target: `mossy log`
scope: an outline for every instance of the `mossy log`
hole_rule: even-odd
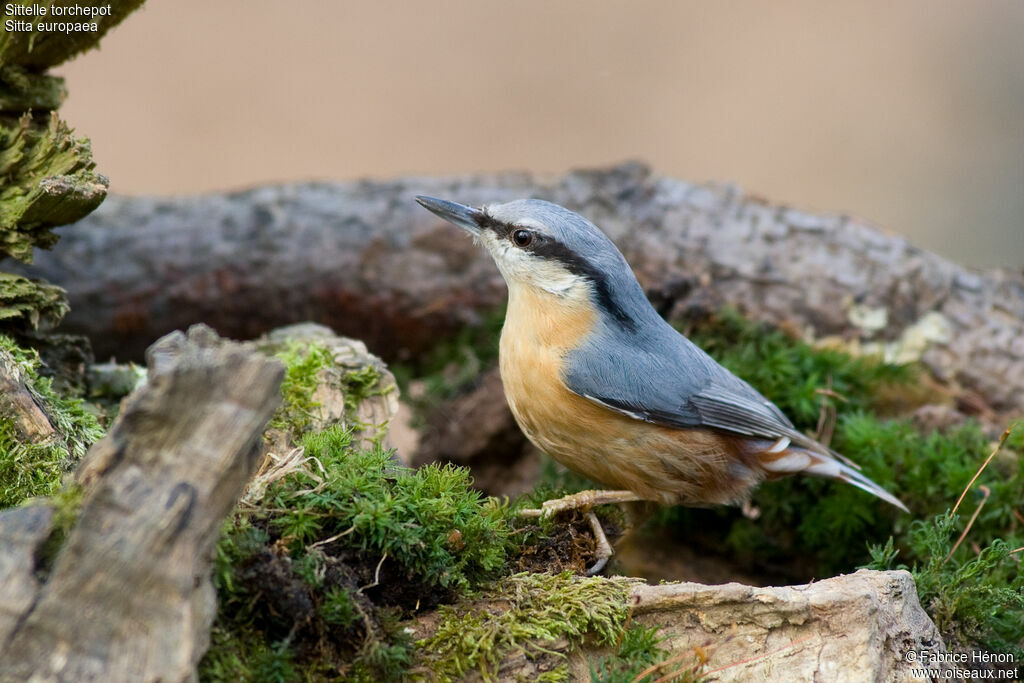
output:
[[[63,78],[46,74],[37,74],[15,65],[9,65],[0,69],[0,112],[8,112],[47,111],[57,109],[67,97],[67,90]]]
[[[260,435],[278,404],[282,365],[245,346],[222,341],[207,328],[198,327],[160,339],[148,352],[149,382],[127,399],[111,432],[91,449],[75,477],[84,490],[83,506],[44,583],[38,582],[37,564],[52,523],[47,507],[16,508],[0,514],[0,538],[17,541],[5,545],[0,584],[0,680],[186,680],[194,678],[196,664],[206,648],[217,603],[210,578],[211,553],[222,522],[235,503],[261,456]],[[19,586],[18,600],[10,600],[8,586]]]
[[[108,182],[105,177],[95,172],[88,139],[74,137],[73,132],[54,112],[47,119],[37,120],[30,113],[13,120],[0,117],[0,176],[6,180],[0,188],[0,260],[8,256],[31,264],[35,247],[50,248],[59,239],[50,231],[54,227],[74,222],[94,210],[106,196]]]
[[[394,377],[381,360],[368,352],[366,346],[359,340],[341,337],[322,325],[304,323],[273,330],[256,342],[257,348],[284,361],[287,369],[283,392],[285,400],[264,438],[270,451],[282,454],[295,447],[304,433],[322,431],[333,426],[341,426],[353,430],[352,441],[365,449],[379,441],[389,448],[388,434],[389,427],[399,408],[399,391]]]
[[[8,273],[0,272],[0,330],[28,330],[47,329],[57,325],[68,310],[66,294],[61,288],[44,282]]]
[[[939,632],[918,601],[912,576],[907,571],[861,571],[803,585],[759,588],[735,583],[714,586],[685,582],[633,585],[628,594],[631,625],[657,629],[662,648],[668,651],[661,665],[648,671],[645,680],[694,680],[733,681],[771,680],[840,682],[910,680],[913,670],[926,671],[940,679],[946,666],[913,659],[918,652],[939,653],[946,650]],[[567,638],[545,642],[521,642],[496,654],[500,663],[490,666],[491,680],[508,681],[535,680],[561,666],[570,681],[591,680],[595,662],[609,651],[590,641],[574,649]],[[462,615],[460,623],[470,624],[447,650],[466,650],[461,655],[472,661],[483,657],[473,649],[493,640],[492,632],[510,606],[507,602],[491,601],[459,604],[450,612]],[[562,596],[556,592],[546,596],[524,619],[559,619]],[[429,614],[412,623],[417,638],[431,638],[440,627],[438,614]],[[478,671],[468,671],[463,680],[482,680]]]
[[[113,197],[66,235],[58,250],[40,255],[33,272],[72,292],[68,329],[90,335],[99,355],[136,356],[151,338],[196,321],[206,321],[225,334],[251,338],[279,325],[311,319],[366,342],[370,350],[390,361],[416,354],[505,301],[504,285],[489,258],[458,230],[419,208],[412,199],[419,192],[477,205],[533,195],[563,204],[594,220],[620,246],[650,296],[665,314],[732,304],[751,317],[821,336],[835,335],[854,343],[871,344],[899,359],[920,357],[942,380],[958,382],[1000,409],[1024,407],[1024,275],[998,271],[975,273],[852,217],[811,214],[772,204],[730,186],[698,185],[655,175],[640,164],[546,178],[519,173],[372,182],[272,186],[228,194],[166,199]]]

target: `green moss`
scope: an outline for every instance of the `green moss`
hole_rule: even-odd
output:
[[[1024,630],[1024,573],[1020,568],[1020,560],[1014,556],[1014,544],[1000,538],[995,539],[982,548],[975,549],[962,545],[954,551],[954,544],[963,523],[958,515],[940,514],[928,521],[919,519],[913,523],[908,536],[909,555],[920,559],[910,567],[902,564],[897,566],[913,573],[921,602],[945,637],[948,646],[965,650],[980,645],[993,652],[1012,653],[1018,661],[1024,657],[1024,642],[1020,639]],[[893,569],[898,552],[891,537],[886,544],[873,546],[871,550],[873,559],[869,569]]]
[[[637,624],[623,630],[614,653],[600,658],[591,667],[591,683],[648,683],[666,676],[676,683],[690,683],[699,679],[704,662],[696,651],[689,661],[667,661],[671,653],[659,646],[666,639],[658,634],[660,629]]]
[[[406,580],[425,583],[428,588],[464,588],[505,565],[505,529],[504,510],[472,489],[468,469],[451,466],[430,465],[413,471],[394,466],[390,452],[379,449],[360,451],[350,448],[350,432],[335,427],[303,438],[304,453],[322,466],[325,473],[318,483],[315,478],[303,473],[267,491],[267,504],[284,512],[272,521],[285,539],[294,539],[296,549],[316,538],[326,538],[345,531],[350,534],[337,543],[380,558],[386,554]],[[306,492],[317,485],[322,491]]]
[[[45,443],[33,444],[24,442],[17,434],[9,417],[0,417],[0,508],[16,505],[31,497],[53,494],[60,489],[61,479],[84,455],[89,446],[103,436],[103,431],[94,415],[86,410],[82,401],[61,396],[54,391],[50,379],[38,375],[39,360],[34,351],[21,349],[8,337],[0,334],[0,355],[4,364],[17,371],[37,403],[47,416],[56,431],[56,438]]]
[[[312,399],[319,382],[321,371],[333,366],[333,355],[327,347],[317,343],[289,342],[283,350],[274,355],[285,364],[286,372],[281,388],[283,402],[271,421],[270,427],[276,429],[291,429],[298,433],[304,432],[317,417],[315,410],[320,405]]]
[[[378,387],[382,376],[380,369],[373,365],[368,365],[344,373],[342,380],[344,391],[346,415],[350,417],[354,415],[360,403],[371,396],[380,394],[386,391]]]
[[[54,227],[74,222],[94,210],[106,196],[107,180],[95,172],[89,140],[82,138],[74,138],[72,130],[53,113],[46,123],[37,122],[29,113],[13,121],[0,117],[0,199],[0,258],[10,256],[30,264],[34,247],[50,248],[59,238],[50,231]]]
[[[872,545],[870,568],[889,569],[900,556],[911,563],[898,565],[913,572],[921,601],[950,645],[965,650],[979,645],[995,652],[1013,652],[1018,659],[1024,657],[1024,641],[1019,637],[1024,631],[1024,575],[1018,555],[1024,544],[1024,533],[1015,512],[1024,495],[1024,480],[1019,461],[1024,448],[1024,423],[1017,423],[1010,431],[1006,443],[1006,457],[996,458],[978,478],[965,498],[961,509],[974,509],[969,522],[947,509],[914,521],[906,532],[890,536],[886,542]],[[962,479],[964,489],[985,458],[980,454],[965,467],[958,461],[936,463],[937,477]],[[947,501],[957,500],[960,496],[948,496]]]
[[[261,634],[254,630],[239,626],[229,629],[216,622],[210,633],[210,647],[199,668],[200,679],[206,681],[228,682],[233,681],[286,683],[301,680],[298,669],[295,665],[295,654],[284,644],[273,646],[268,644]]]
[[[881,543],[892,534],[903,551],[907,553],[910,527],[913,518],[844,483],[814,478],[791,478],[764,484],[752,496],[761,514],[757,520],[746,519],[734,509],[698,510],[677,508],[659,512],[659,520],[682,536],[703,534],[715,538],[720,552],[722,544],[744,564],[751,568],[789,566],[795,568],[794,580],[835,575],[864,564],[868,558],[866,543]],[[920,435],[908,420],[882,420],[862,413],[840,416],[832,446],[861,465],[865,474],[888,490],[895,492],[916,514],[928,518],[946,510],[964,489],[990,448],[979,427],[972,422],[945,432]],[[996,538],[1016,538],[1020,534],[1012,509],[1024,496],[1024,471],[1012,457],[997,460],[979,481],[991,489],[991,498],[975,524],[975,534],[986,543]]]
[[[208,680],[234,676],[252,681],[256,675],[246,662],[259,642],[263,660],[286,648],[297,655],[290,661],[310,679],[341,677],[352,680],[400,680],[412,660],[412,644],[397,618],[402,613],[429,608],[497,575],[504,568],[508,538],[507,509],[475,492],[465,468],[430,466],[413,471],[396,466],[389,452],[377,447],[367,450],[353,447],[351,430],[337,426],[303,437],[306,465],[271,484],[262,498],[234,515],[219,544],[215,577],[219,595],[218,636],[202,667],[203,677]]]
[[[370,364],[350,370],[335,362],[334,353],[330,348],[317,342],[303,341],[290,341],[275,356],[286,365],[286,374],[282,386],[282,403],[270,424],[272,429],[289,430],[295,441],[315,425],[321,429],[325,426],[320,403],[314,399],[317,387],[326,384],[332,386],[342,393],[344,400],[344,411],[343,424],[364,429],[374,426],[359,424],[357,418],[357,407],[367,398],[393,390],[393,385],[382,386],[383,375],[380,368]]]
[[[697,325],[691,335],[721,362],[756,387],[791,417],[798,429],[814,434],[823,409],[834,409],[838,415],[832,446],[861,466],[866,475],[904,500],[916,514],[934,515],[946,509],[973,475],[981,454],[989,450],[980,428],[972,423],[943,433],[920,435],[908,420],[883,420],[873,413],[896,386],[911,390],[917,368],[888,365],[872,359],[856,358],[835,350],[821,350],[728,312]],[[788,580],[803,580],[848,571],[867,561],[866,543],[881,543],[893,532],[904,547],[911,518],[851,486],[823,479],[797,477],[764,484],[752,496],[762,515],[751,521],[730,507],[711,510],[673,509],[660,512],[657,520],[690,542],[704,540],[717,551],[727,550],[749,569],[788,567]],[[991,539],[1010,529],[1012,501],[1024,497],[1024,476],[1014,462],[1004,462],[986,476],[993,487],[993,507],[979,523]],[[818,392],[829,387],[843,400]]]
[[[544,647],[561,638],[567,638],[571,648],[579,646],[588,638],[600,645],[611,646],[617,643],[629,613],[629,590],[639,580],[624,578],[579,577],[565,572],[560,574],[518,574],[499,581],[480,595],[479,600],[469,607],[443,607],[440,611],[440,625],[434,635],[417,643],[422,656],[421,663],[440,679],[458,678],[472,671],[479,671],[486,680],[493,680],[501,661],[512,652],[521,651],[532,657],[547,655],[564,656]],[[491,601],[502,603],[499,609],[488,608]]]
[[[908,386],[919,376],[919,370],[916,366],[890,364],[873,357],[853,357],[840,350],[815,348],[768,325],[750,322],[733,309],[725,309],[716,315],[698,322],[689,333],[690,338],[730,371],[747,381],[775,403],[800,429],[815,429],[824,406],[838,408],[845,412],[879,409],[885,389],[892,386]]]

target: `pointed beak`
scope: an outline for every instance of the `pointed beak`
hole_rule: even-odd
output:
[[[436,215],[462,228],[475,237],[480,235],[481,230],[477,219],[483,214],[477,209],[445,200],[424,196],[417,196],[416,201],[422,206]]]

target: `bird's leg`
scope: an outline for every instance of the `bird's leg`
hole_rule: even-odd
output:
[[[596,548],[595,549],[595,563],[585,571],[587,576],[594,576],[601,572],[613,554],[613,550],[608,540],[601,524],[595,513],[591,510],[586,511],[586,517],[590,524],[595,537]]]
[[[621,490],[617,491],[607,490],[588,490],[544,502],[540,509],[522,509],[519,514],[524,517],[548,517],[568,510],[581,509],[588,510],[596,505],[642,501],[641,497],[631,491]]]
[[[597,505],[617,503],[636,502],[643,499],[630,491],[588,490],[557,499],[545,501],[540,509],[525,509],[520,511],[520,515],[526,517],[548,517],[568,510],[581,509],[592,529],[595,539],[595,563],[585,571],[587,576],[594,576],[603,569],[614,552],[600,522],[592,508]]]

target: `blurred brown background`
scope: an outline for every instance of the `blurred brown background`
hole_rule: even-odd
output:
[[[1019,0],[861,0],[839,4],[808,0],[762,2],[544,1],[453,0],[445,2],[301,0],[152,0],[105,39],[101,52],[84,55],[62,69],[72,94],[61,112],[72,125],[93,139],[95,155],[114,192],[167,194],[229,189],[270,181],[461,173],[478,170],[521,169],[554,173],[631,158],[647,160],[656,171],[692,181],[728,180],[764,197],[810,209],[857,214],[967,265],[1024,266],[1024,3]]]

